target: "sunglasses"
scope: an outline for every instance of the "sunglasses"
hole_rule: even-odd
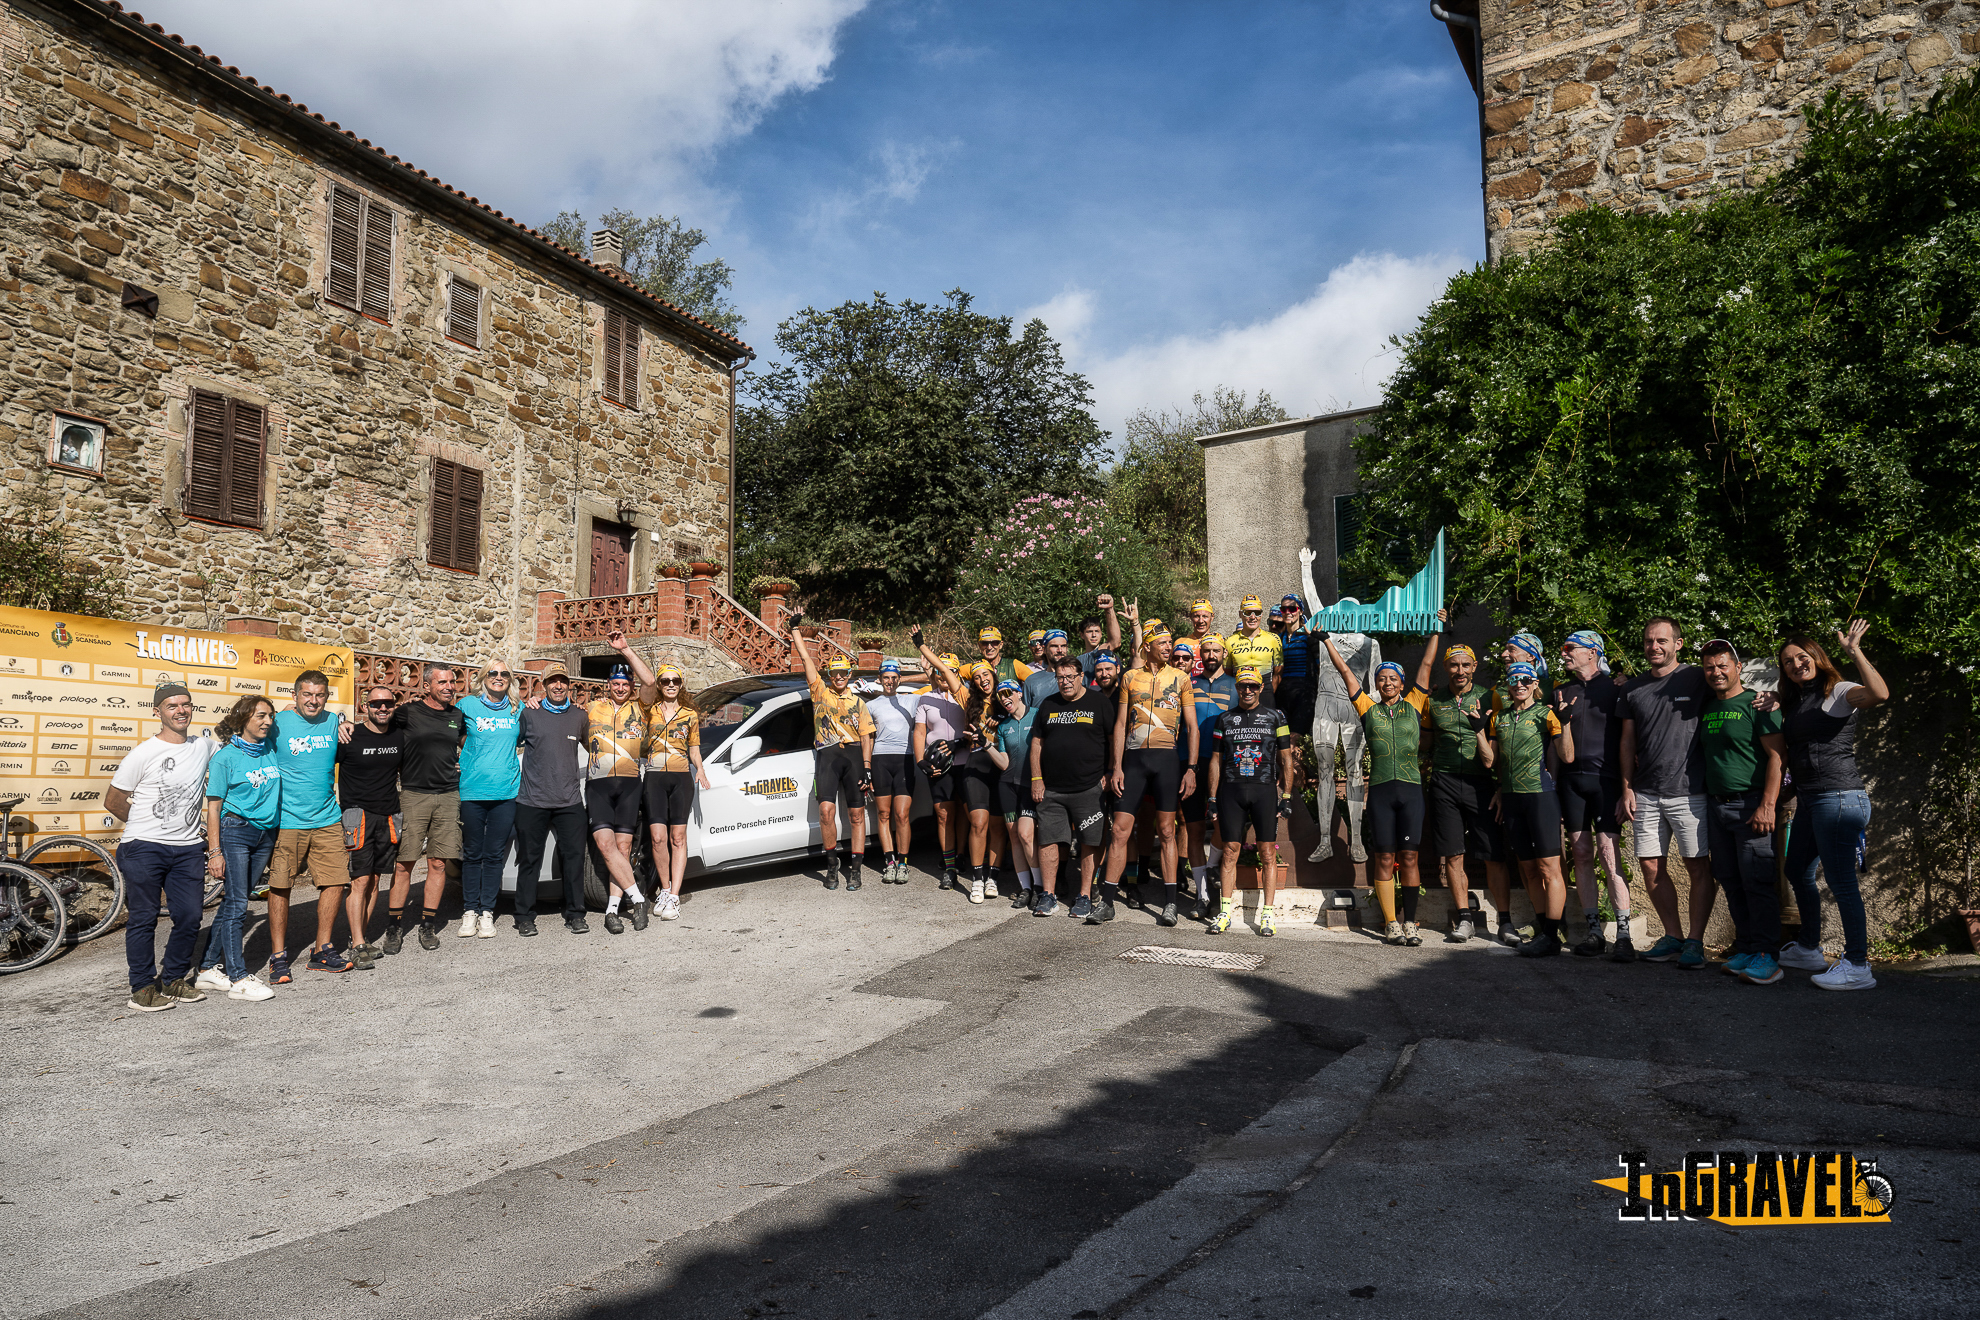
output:
[[[1258,617],[1263,615],[1264,610],[1241,610],[1240,613],[1242,617]]]
[[[398,704],[393,700],[388,699],[386,700],[372,700],[366,702],[367,708],[390,708]]]
[[[1516,678],[1511,680],[1509,686],[1515,687],[1536,685],[1538,680],[1531,678]]]
[[[662,686],[679,686],[683,680],[676,677],[662,677],[657,682]]]
[[[508,678],[513,676],[511,672],[507,670],[490,670],[485,672],[485,677],[497,677]]]

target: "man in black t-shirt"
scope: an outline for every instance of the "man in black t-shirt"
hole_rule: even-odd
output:
[[[421,698],[396,708],[389,727],[405,731],[400,778],[404,827],[390,901],[391,909],[403,911],[409,896],[413,863],[424,853],[427,863],[419,944],[426,950],[438,949],[439,911],[446,887],[449,861],[457,865],[461,857],[459,782],[459,751],[465,736],[465,719],[453,703],[456,679],[452,666],[429,662],[423,669]]]
[[[403,828],[398,779],[403,750],[404,732],[390,728],[390,718],[397,701],[391,689],[380,686],[368,689],[361,720],[337,748],[338,788],[351,880],[346,899],[346,914],[352,937],[351,959],[361,968],[369,966],[380,953],[398,954],[402,940],[403,903],[388,909],[388,925],[381,948],[364,939],[369,919],[376,905],[378,880],[392,873]]]
[[[1094,860],[1102,832],[1101,780],[1107,764],[1116,714],[1113,701],[1086,684],[1078,659],[1062,655],[1053,666],[1059,691],[1040,702],[1032,728],[1028,775],[1031,799],[1037,805],[1036,836],[1042,877],[1055,877],[1062,849],[1077,842],[1081,892],[1070,914],[1096,924],[1113,919],[1113,903],[1104,900],[1096,910],[1091,901]],[[1058,909],[1052,888],[1042,886],[1032,914],[1047,917]]]
[[[1625,686],[1616,711],[1624,721],[1620,752],[1622,791],[1620,818],[1632,825],[1634,849],[1649,897],[1665,932],[1641,957],[1649,961],[1676,961],[1684,969],[1704,967],[1703,937],[1718,890],[1711,873],[1705,818],[1707,805],[1700,720],[1709,691],[1700,667],[1678,663],[1684,643],[1675,621],[1659,615],[1644,628],[1643,643],[1648,670]],[[1667,855],[1674,843],[1688,873],[1691,885],[1688,927],[1680,913],[1676,889],[1666,872]]]
[[[1265,676],[1258,667],[1244,666],[1236,674],[1237,705],[1213,720],[1208,793],[1216,808],[1219,833],[1225,844],[1219,870],[1222,899],[1220,911],[1210,922],[1209,933],[1227,932],[1234,915],[1238,857],[1249,828],[1257,845],[1262,892],[1257,934],[1268,937],[1275,933],[1273,903],[1277,871],[1277,835],[1280,816],[1290,814],[1289,793],[1293,775],[1292,738],[1285,714],[1262,703]]]
[[[1620,853],[1621,743],[1623,717],[1619,702],[1624,685],[1608,672],[1603,637],[1593,629],[1574,632],[1565,640],[1560,653],[1567,676],[1554,689],[1553,704],[1557,718],[1570,730],[1574,759],[1558,767],[1557,792],[1575,866],[1577,892],[1584,910],[1585,936],[1572,950],[1584,958],[1601,955],[1608,948],[1600,917],[1600,890],[1594,869],[1597,856],[1607,874],[1617,917],[1616,961],[1632,961],[1635,957],[1629,884]]]

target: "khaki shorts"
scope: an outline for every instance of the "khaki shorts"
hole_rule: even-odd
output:
[[[459,793],[425,794],[402,789],[400,794],[403,825],[397,860],[406,866],[424,854],[428,859],[459,860],[463,854]]]
[[[309,883],[319,890],[346,886],[349,882],[348,852],[345,846],[342,826],[341,822],[313,829],[282,829],[279,833],[265,874],[269,889],[286,891],[292,888],[298,875],[306,872]]]

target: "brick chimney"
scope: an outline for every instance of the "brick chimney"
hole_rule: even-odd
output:
[[[623,257],[623,238],[616,229],[603,228],[593,232],[591,236],[591,260],[598,265],[613,268],[621,268]]]

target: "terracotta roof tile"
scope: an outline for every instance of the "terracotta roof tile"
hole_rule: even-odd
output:
[[[619,269],[601,265],[504,214],[375,145],[287,96],[240,72],[236,66],[225,65],[224,72],[286,109],[339,131],[356,144],[365,147],[385,161],[413,173],[502,222],[559,251],[583,267],[593,277],[610,280],[673,316],[740,350],[736,356],[754,352],[736,336],[645,290]],[[117,0],[73,0],[84,9],[130,29],[154,34],[183,52],[217,66],[222,65],[219,56],[209,55],[154,23],[146,23],[141,14],[125,10]]]

